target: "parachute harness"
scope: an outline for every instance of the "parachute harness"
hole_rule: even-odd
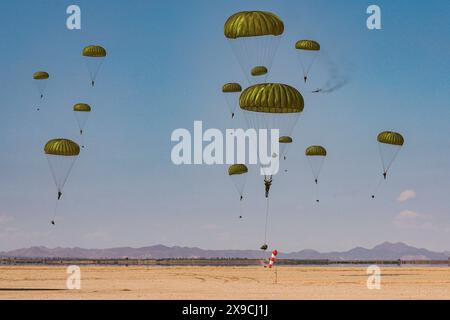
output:
[[[270,178],[266,178],[264,179],[265,191],[265,197],[268,198],[269,196],[270,189],[272,182],[272,177],[268,177]]]

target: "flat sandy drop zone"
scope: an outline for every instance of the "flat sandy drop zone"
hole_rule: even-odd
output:
[[[277,268],[278,283],[274,284],[275,276],[274,269],[269,270],[262,267],[145,267],[89,266],[81,267],[82,279],[81,290],[66,290],[66,267],[34,266],[1,266],[0,271],[0,299],[450,299],[450,267],[386,267],[381,269],[381,290],[368,290],[366,284],[368,276],[365,267],[296,267],[282,266]]]

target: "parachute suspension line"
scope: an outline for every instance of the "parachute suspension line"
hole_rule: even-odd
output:
[[[271,67],[272,61],[270,60],[271,58],[271,51],[269,47],[269,43],[270,39],[267,37],[264,41],[263,47],[259,49],[261,49],[263,53],[261,61],[262,62],[257,64],[261,65],[266,64],[267,61],[267,65],[264,66],[268,69],[268,73],[269,72],[271,71]],[[267,74],[265,74],[263,78],[264,81],[264,83],[267,78]]]
[[[387,171],[384,158],[383,155],[381,147],[381,145],[382,144],[378,143],[379,153],[381,158],[383,170],[383,174],[386,174],[387,172]]]
[[[402,135],[396,132],[392,131],[384,131],[379,133],[377,137],[378,144],[380,156],[383,168],[383,180],[387,180],[387,175],[390,168],[397,156],[400,150],[404,143],[404,139]],[[373,199],[375,195],[372,195]],[[381,185],[381,182],[378,184]]]
[[[237,59],[239,64],[245,75],[248,83],[252,84],[254,82],[250,74],[251,69],[255,66],[265,66],[270,70],[273,60],[279,45],[280,36],[274,37],[265,36],[263,37],[257,37],[253,39],[249,38],[245,39],[238,39],[228,40]]]
[[[242,59],[243,59],[243,56],[240,55],[240,51],[238,47],[243,47],[244,50],[247,55],[247,47],[242,44],[236,43],[234,42],[237,40],[229,40],[230,45],[237,59],[239,64],[245,75],[248,82],[249,84],[250,82],[250,78],[247,72],[245,64]]]
[[[267,245],[267,238],[268,226],[269,210],[269,198],[266,198],[266,210],[265,223],[264,240],[264,244]]]
[[[262,61],[267,61],[267,65],[266,66],[269,72],[269,73],[265,75],[264,80],[265,82],[268,76],[268,75],[271,71],[272,67],[276,54],[278,50],[279,44],[283,35],[276,37],[272,38],[274,39],[268,38],[266,40],[266,44],[264,56],[264,60]],[[269,43],[272,42],[274,43]]]
[[[87,69],[88,69],[91,81],[92,88],[93,87],[94,87],[97,75],[98,75],[99,70],[100,70],[103,63],[104,58],[101,58],[96,67],[91,65],[93,65],[95,63],[91,60],[92,64],[90,64],[88,59],[95,59],[96,60],[100,58],[87,58],[85,61]]]
[[[80,146],[84,149],[85,145],[85,135],[83,134],[84,132],[83,126],[79,123],[79,129],[80,127],[79,131],[81,144]]]
[[[318,53],[316,53],[309,64],[310,65],[305,65],[301,56],[299,55],[298,54],[298,58],[300,62],[304,78],[305,83],[306,82],[308,78],[310,70],[314,64],[318,56]]]
[[[57,191],[57,202],[60,200],[63,195],[62,192],[64,186],[68,178],[69,174],[73,167],[76,158],[70,159],[72,160],[68,163],[68,166],[63,166],[61,162],[60,161],[56,161],[52,163],[50,157],[54,157],[52,155],[48,155],[47,157],[51,171],[52,174],[54,179]],[[66,170],[62,171],[61,172],[61,168],[63,168]],[[56,214],[56,207],[55,209],[55,216]],[[61,173],[62,175],[60,180],[60,177]]]
[[[280,43],[282,38],[283,38],[283,35],[277,37],[276,36],[274,40],[275,42],[274,49],[269,51],[269,64],[268,66],[269,70],[271,69]]]
[[[257,48],[258,52],[261,52],[261,59],[257,59],[256,62],[258,64],[253,67],[264,65],[265,60],[267,53],[267,47],[265,47],[267,42],[267,39],[262,39],[262,41],[257,44],[258,46]],[[267,74],[264,75],[255,77],[254,76],[253,82],[258,83],[256,82],[261,82],[256,79],[262,79],[262,83],[263,81],[264,83],[267,76]],[[267,67],[268,69],[268,66],[264,66]]]
[[[47,80],[39,80],[36,84],[39,94],[41,100],[42,99],[44,98],[44,93],[47,86]]]
[[[100,70],[102,65],[104,61],[104,59],[101,59],[101,60],[98,66],[97,70],[96,70],[92,80],[95,84],[95,81],[99,71]]]
[[[53,213],[52,220],[51,218],[51,222],[54,226],[56,218],[57,214],[58,207],[59,201],[59,199],[56,199],[54,208]]]
[[[318,187],[319,189],[317,177],[315,180],[315,190],[316,202],[319,203],[319,192]]]
[[[313,174],[315,184],[317,185],[318,183],[318,178],[322,169],[323,163],[323,159],[321,159],[322,161],[318,167],[317,169],[317,173],[312,163],[312,161],[309,156],[308,158],[308,162],[310,166],[311,170]]]
[[[384,178],[384,174],[381,178],[380,176],[379,182],[378,182],[374,192],[371,197],[373,198],[371,199],[374,199],[379,190],[381,186],[381,185],[385,179]]]
[[[258,49],[262,51],[262,57],[260,62],[258,62],[258,65],[264,65],[265,63],[270,61],[266,59],[269,55],[269,51],[267,47],[268,43],[268,38],[267,38],[263,40],[262,48],[261,46],[260,48]],[[263,78],[264,83],[267,76],[267,74],[263,75]],[[266,68],[268,68],[269,73],[270,71],[269,65],[265,65]]]
[[[85,140],[84,142],[85,138],[84,140],[83,130],[80,130],[81,147],[82,148],[84,149],[85,147],[85,142],[84,144]]]
[[[303,75],[305,79],[305,83],[307,78],[306,76],[306,73],[304,64],[302,59],[299,55],[298,58],[301,65]]]
[[[310,70],[314,64],[318,56],[318,52],[317,54],[315,54],[311,62],[307,68],[305,76],[308,77],[309,75]]]
[[[239,217],[241,220],[243,216],[242,215],[242,210],[243,212],[242,207],[242,201],[243,199],[242,194],[239,202]]]
[[[53,167],[51,162],[49,158],[47,158],[50,166],[53,177],[55,181],[55,184],[57,188],[58,192],[58,201],[62,194],[62,190],[74,165],[75,161],[74,162],[75,159],[72,160],[65,175],[64,175],[62,180],[58,181],[59,180],[57,175],[56,172],[57,168]]]
[[[379,148],[379,151],[382,162],[383,170],[383,176],[385,180],[388,172],[390,168],[397,156],[400,150],[400,148],[398,148],[395,152],[393,156],[387,164],[386,166],[386,162],[383,156],[383,153],[381,147],[381,143],[378,144]]]

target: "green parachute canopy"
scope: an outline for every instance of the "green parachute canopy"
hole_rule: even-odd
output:
[[[88,104],[84,103],[78,103],[74,105],[73,110],[73,111],[78,112],[91,112],[91,108]]]
[[[287,136],[283,136],[279,138],[279,143],[292,143],[293,141],[293,139],[291,137]]]
[[[404,143],[404,137],[399,133],[391,131],[384,131],[379,133],[377,137],[377,141],[379,142],[379,151],[382,162],[383,170],[383,176],[385,180],[387,178],[387,174],[391,167],[398,154]]]
[[[280,153],[284,159],[285,160],[286,160],[288,149],[290,145],[293,141],[292,137],[288,136],[282,136],[279,138],[280,148]]]
[[[296,42],[295,47],[295,48],[300,50],[319,51],[320,49],[320,44],[317,42],[313,40],[300,40]]]
[[[34,82],[40,94],[40,96],[41,100],[44,96],[44,92],[46,88],[48,79],[49,79],[49,74],[45,71],[38,71],[33,74],[33,76]],[[38,109],[39,111],[39,106]]]
[[[303,39],[305,40],[300,40],[296,42],[295,47],[297,50],[297,55],[302,68],[305,84],[308,78],[311,69],[318,57],[319,52],[321,47],[319,43],[313,40],[309,40]]]
[[[240,108],[247,111],[270,113],[299,113],[303,111],[304,107],[304,100],[299,91],[289,85],[276,83],[263,83],[251,86],[245,89],[240,96]]]
[[[43,71],[38,71],[33,74],[33,79],[38,80],[44,80],[49,78],[49,74],[47,72]]]
[[[228,169],[228,173],[230,176],[234,175],[238,175],[243,174],[248,172],[248,169],[246,165],[242,164],[232,164],[234,165],[230,165]]]
[[[82,135],[88,119],[91,112],[91,106],[85,103],[78,103],[73,106],[73,108],[74,114],[76,118],[76,120],[80,130],[80,134]],[[82,145],[82,148],[84,148],[84,145]]]
[[[272,63],[280,42],[281,36],[284,30],[284,25],[280,18],[273,13],[260,11],[243,11],[230,16],[224,24],[224,34],[228,41],[240,65],[245,76],[250,83],[254,83],[258,80],[264,79],[258,82],[264,82],[266,73],[254,74],[261,77],[255,78],[250,76],[252,73],[252,69],[256,66],[264,66],[270,70]]]
[[[326,156],[327,154],[327,152],[325,148],[321,146],[308,146],[310,147],[306,148],[305,153],[306,156]]]
[[[44,148],[44,150],[45,154],[49,155],[64,156],[78,156],[80,152],[80,148],[78,144],[72,141],[73,140],[58,138],[60,139],[53,139],[47,142],[47,143]]]
[[[319,180],[319,176],[321,172],[323,165],[324,159],[326,158],[327,152],[325,148],[321,146],[317,145],[313,145],[306,148],[305,152],[314,178],[315,184],[317,185]],[[316,202],[319,202],[318,195],[318,190],[316,185],[316,187]]]
[[[243,11],[234,14],[228,18],[224,26],[224,34],[226,38],[233,39],[244,37],[252,37],[269,35],[278,36],[282,34],[284,30],[284,25],[280,18],[273,13],[261,11]]]
[[[251,75],[254,76],[259,76],[264,75],[268,73],[268,69],[264,66],[255,66],[251,71]]]
[[[82,55],[86,57],[93,57],[97,58],[106,57],[107,53],[105,49],[103,47],[96,45],[89,45],[84,48],[82,52]]]
[[[227,93],[241,92],[242,90],[242,88],[240,84],[238,83],[225,83],[222,88],[222,92]]]
[[[404,144],[404,140],[403,136],[399,133],[391,131],[385,131],[380,133],[379,133],[377,137],[377,141],[384,144],[388,144],[392,145],[401,146]]]
[[[78,144],[68,139],[59,138],[48,141],[44,147],[44,151],[48,161],[49,165],[58,193],[57,199],[60,200],[62,195],[62,191],[67,180],[71,170],[80,152],[80,148]],[[56,216],[56,209],[55,214]]]
[[[94,87],[96,79],[102,64],[107,54],[106,50],[102,47],[97,45],[89,45],[83,49],[82,54],[88,69],[91,80],[92,87]]]

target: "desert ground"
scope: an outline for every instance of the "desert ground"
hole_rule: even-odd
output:
[[[386,299],[450,299],[450,267],[381,267],[381,289],[369,290],[366,285],[368,276],[365,267],[297,267],[281,266],[274,269],[266,269],[262,267],[155,267],[81,266],[81,290],[67,290],[66,283],[68,275],[66,267],[56,266],[0,266],[0,299],[221,299]]]

